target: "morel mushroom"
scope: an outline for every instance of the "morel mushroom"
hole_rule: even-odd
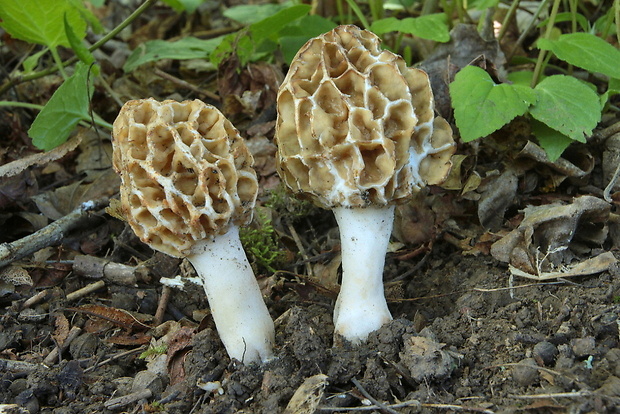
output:
[[[161,103],[153,99],[128,101],[123,107],[114,124],[114,167],[121,176],[121,208],[126,219],[139,238],[154,249],[176,257],[185,257],[191,262],[202,281],[218,332],[230,356],[246,363],[271,358],[274,339],[274,325],[263,299],[255,277],[239,240],[238,226],[250,223],[258,187],[256,175],[252,167],[253,159],[238,132],[219,110],[198,100],[179,102],[168,100]]]
[[[451,128],[443,118],[434,116],[434,101],[427,74],[421,70],[407,67],[403,59],[392,52],[380,49],[378,37],[370,32],[347,24],[310,40],[298,52],[278,93],[276,137],[278,148],[277,166],[280,176],[290,189],[305,196],[321,207],[333,210],[340,230],[343,271],[341,289],[335,304],[334,317],[335,331],[351,341],[359,342],[392,318],[384,294],[382,277],[386,251],[393,224],[394,204],[405,200],[413,193],[428,184],[437,184],[444,180],[451,166],[450,159],[455,149]]]

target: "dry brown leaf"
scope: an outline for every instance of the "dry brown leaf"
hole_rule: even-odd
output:
[[[64,314],[60,313],[56,315],[54,322],[55,328],[53,334],[52,332],[52,337],[59,346],[63,345],[67,337],[70,330],[70,325],[68,320]]]
[[[125,310],[94,304],[88,304],[78,307],[80,308],[67,308],[67,310],[81,312],[93,317],[100,318],[106,321],[108,321],[127,330],[139,329],[142,330],[151,328],[131,313]],[[145,320],[149,318],[145,315],[140,318]]]
[[[311,414],[315,413],[323,397],[325,388],[328,382],[328,376],[323,374],[318,374],[313,376],[306,378],[299,388],[295,391],[284,412],[284,414]]]
[[[37,153],[21,158],[7,164],[0,166],[0,177],[7,178],[19,174],[27,168],[34,165],[44,165],[61,158],[74,149],[80,144],[82,138],[81,134],[77,134],[75,137],[67,141],[63,144],[47,152]]]

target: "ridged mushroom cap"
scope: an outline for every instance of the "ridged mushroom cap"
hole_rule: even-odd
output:
[[[278,171],[283,180],[293,191],[304,195],[322,207],[363,207],[371,204],[380,206],[403,200],[427,184],[437,184],[444,180],[451,166],[450,159],[455,149],[451,128],[445,120],[434,116],[434,104],[428,76],[424,71],[408,67],[401,57],[379,47],[380,40],[375,34],[351,25],[345,25],[310,40],[301,48],[294,59],[279,91],[277,101],[278,117],[276,129]]]
[[[155,249],[176,257],[183,257],[191,254],[195,243],[226,232],[230,223],[242,226],[250,221],[257,194],[258,185],[252,157],[238,132],[219,110],[198,100],[179,102],[170,100],[159,102],[153,99],[128,101],[121,109],[113,127],[114,145],[113,166],[121,176],[121,208],[126,219],[140,239]]]

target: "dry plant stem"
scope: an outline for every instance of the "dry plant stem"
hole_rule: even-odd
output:
[[[272,351],[275,335],[274,325],[264,301],[257,282],[239,239],[238,226],[231,226],[227,233],[196,244],[188,258],[202,281],[216,326],[221,339],[230,357],[246,363],[269,360],[273,355]]]
[[[382,207],[352,208],[338,207],[333,209],[340,231],[343,271],[341,288],[334,309],[334,319],[335,331],[350,341],[357,342],[366,339],[369,333],[378,329],[392,318],[384,295],[383,276],[385,257],[392,229],[394,216],[394,205]]]
[[[189,89],[196,93],[200,95],[205,96],[217,102],[222,101],[218,95],[204,89],[199,88],[196,86],[188,82],[178,78],[161,70],[162,69],[155,68],[153,71],[156,75],[162,78],[170,81],[174,83],[183,88]]]
[[[165,313],[172,291],[171,287],[164,285],[162,288],[162,292],[159,301],[157,309],[154,317],[153,326],[159,326],[163,321]]]
[[[372,403],[379,407],[381,412],[384,412],[392,414],[398,414],[398,412],[388,407],[384,404],[375,399],[368,391],[363,388],[363,387],[356,378],[352,378],[351,381],[362,394]]]
[[[105,286],[105,281],[101,280],[90,284],[76,291],[70,293],[66,296],[66,300],[69,302],[79,299]]]
[[[22,238],[13,242],[0,244],[0,268],[44,248],[61,242],[68,232],[74,229],[79,224],[80,220],[88,216],[93,211],[98,210],[104,207],[108,204],[108,199],[104,198],[99,200],[84,202],[78,207],[66,216],[59,219],[40,230],[28,236]]]

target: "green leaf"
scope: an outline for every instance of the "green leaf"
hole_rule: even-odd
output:
[[[73,29],[67,20],[65,14],[64,19],[64,26],[67,38],[73,50],[81,61],[87,65],[89,65],[95,61],[94,57],[88,49],[76,35],[73,30]]]
[[[254,41],[258,43],[276,33],[293,21],[306,15],[310,12],[312,6],[301,4],[281,10],[272,16],[271,16],[249,26],[249,30]]]
[[[79,12],[68,0],[1,0],[0,5],[0,24],[12,37],[32,43],[42,44],[52,48],[59,46],[71,47],[64,29],[63,19],[65,15],[77,38],[84,39],[86,31],[86,24]]]
[[[589,28],[589,23],[586,17],[580,13],[576,13],[575,18],[576,22],[578,23],[582,30],[587,31]],[[567,12],[558,13],[555,19],[555,23],[567,22],[571,22],[573,18],[573,13]],[[549,22],[548,18],[538,24],[536,28],[542,28],[546,27]]]
[[[530,108],[530,114],[536,119],[544,123],[551,128],[577,141],[585,142],[585,135],[590,135],[600,120],[601,116],[600,102],[596,93],[580,81],[572,77],[561,75],[555,75],[546,78],[534,88],[539,100]]]
[[[532,131],[538,140],[540,145],[545,151],[550,161],[554,162],[559,158],[567,147],[574,141],[569,137],[549,127],[543,123],[532,119]]]
[[[337,25],[329,20],[317,15],[308,15],[300,18],[283,28],[279,33],[279,40],[280,46],[283,56],[288,63],[290,63],[298,51],[309,39],[320,35],[333,29]]]
[[[478,10],[484,10],[493,7],[497,6],[499,2],[499,0],[475,0],[468,3],[468,9],[474,8]]]
[[[531,88],[519,85],[495,84],[487,72],[480,68],[472,66],[467,66],[457,73],[454,80],[450,85],[450,93],[456,121],[463,141],[468,142],[478,138],[486,136],[500,128],[516,117],[525,113],[530,105],[536,101],[536,95]]]
[[[148,41],[136,48],[128,58],[123,67],[125,72],[130,72],[142,64],[163,59],[177,59],[179,60],[207,58],[223,40],[225,36],[221,36],[213,39],[204,40],[193,37],[185,37],[180,40],[172,42],[161,40]]]
[[[32,73],[37,66],[40,58],[42,58],[40,57],[49,51],[48,47],[43,49],[33,54],[32,54],[25,59],[23,63],[24,71],[23,75],[27,74]]]
[[[243,24],[251,24],[272,16],[281,11],[291,6],[290,2],[282,4],[273,4],[271,3],[255,5],[241,5],[232,7],[224,11],[223,15],[228,18]]]
[[[423,38],[439,42],[448,42],[450,38],[446,15],[443,13],[438,13],[412,18],[398,19],[393,17],[377,20],[371,25],[370,30],[378,35],[393,31],[410,34]]]
[[[586,33],[574,33],[561,35],[557,40],[539,39],[536,45],[543,50],[551,50],[559,59],[592,72],[599,72],[611,77],[620,78],[620,51],[613,46],[602,39],[594,35]]]
[[[74,8],[79,11],[81,16],[87,23],[92,28],[93,32],[98,33],[103,33],[105,30],[99,19],[95,16],[91,10],[84,5],[84,0],[69,0],[70,4],[72,4]]]
[[[69,78],[57,89],[41,112],[37,116],[28,132],[35,146],[46,151],[50,150],[65,142],[79,121],[89,119],[89,102],[93,92],[92,81],[88,82],[88,66],[78,62],[74,74]]]

